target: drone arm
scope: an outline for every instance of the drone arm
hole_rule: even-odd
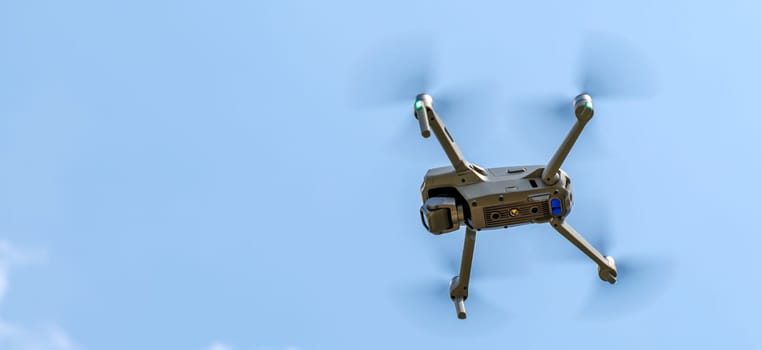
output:
[[[439,117],[433,109],[429,113],[433,116],[431,126],[435,135],[453,166],[458,172],[471,171],[459,148]]]
[[[464,297],[467,297],[468,290],[467,290],[470,279],[471,270],[474,250],[475,248],[476,231],[473,229],[467,226],[464,240],[464,244],[460,269],[459,280],[462,285],[461,289]]]
[[[580,234],[572,227],[562,219],[553,218],[549,221],[555,230],[556,230],[591,259],[599,266],[599,277],[604,280],[613,283],[616,281],[616,268],[611,258],[605,257]]]
[[[421,94],[417,96],[415,107],[415,117],[419,120],[422,136],[425,138],[430,135],[429,128],[431,128],[436,137],[456,171],[459,172],[473,171],[469,167],[468,163],[464,158],[462,153],[442,121],[433,109],[433,99],[428,94]]]
[[[594,111],[591,96],[584,93],[575,97],[573,107],[577,120],[572,128],[543,171],[542,175],[542,179],[545,184],[549,186],[555,184],[558,180],[558,171],[574,145],[588,121],[592,118]]]
[[[577,120],[574,125],[545,168],[542,174],[542,180],[547,185],[554,185],[558,180],[558,172],[563,162],[568,155],[571,149],[580,135],[586,123],[579,120]]]
[[[462,319],[466,319],[465,301],[468,296],[468,288],[475,245],[476,234],[475,230],[467,226],[464,241],[464,245],[459,276],[456,276],[451,282],[450,291],[450,295],[455,305],[458,318]]]

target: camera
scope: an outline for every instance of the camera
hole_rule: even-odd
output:
[[[431,197],[421,206],[420,213],[423,226],[430,232],[437,235],[458,230],[461,224],[464,220],[463,207],[457,204],[455,199],[451,197]]]

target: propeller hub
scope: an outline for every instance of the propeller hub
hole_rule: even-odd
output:
[[[422,102],[424,106],[431,107],[433,106],[433,99],[429,94],[425,93],[421,93],[416,96],[416,101],[420,101]]]
[[[575,114],[580,121],[585,122],[589,121],[593,117],[594,109],[592,101],[592,97],[587,93],[583,93],[575,97],[574,102],[574,108]]]

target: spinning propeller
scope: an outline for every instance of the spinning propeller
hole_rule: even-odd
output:
[[[362,58],[360,63],[355,67],[349,93],[357,109],[369,109],[400,108],[405,112],[389,115],[389,122],[396,124],[399,131],[389,142],[396,153],[430,162],[441,152],[432,147],[430,152],[411,152],[411,149],[420,150],[423,141],[417,128],[411,126],[411,121],[415,121],[412,111],[412,103],[416,95],[424,92],[436,97],[435,105],[437,112],[446,123],[456,138],[464,132],[479,132],[480,125],[487,127],[484,122],[486,117],[497,115],[496,103],[499,99],[497,83],[483,80],[470,81],[456,85],[446,85],[437,72],[436,50],[430,39],[420,38],[400,38],[374,47]]]
[[[413,324],[434,333],[444,335],[477,335],[481,332],[486,332],[499,329],[511,320],[511,314],[504,308],[491,300],[489,293],[485,293],[481,285],[495,279],[503,279],[519,273],[525,267],[527,259],[522,257],[523,251],[509,245],[490,245],[489,238],[502,238],[488,233],[479,237],[483,244],[475,249],[471,280],[472,287],[467,300],[470,313],[479,314],[465,323],[452,316],[453,304],[449,297],[449,287],[448,283],[460,268],[460,257],[463,237],[459,235],[453,236],[426,237],[426,246],[436,270],[434,275],[401,284],[394,288],[392,296],[396,307],[405,318]]]
[[[606,102],[653,97],[658,90],[657,74],[646,53],[625,39],[601,34],[589,34],[582,42],[573,83],[574,90],[567,94],[523,96],[511,99],[511,109],[509,113],[512,118],[516,115],[525,115],[532,118],[540,127],[525,128],[524,133],[527,141],[541,139],[549,133],[562,135],[573,119],[570,107],[570,97],[581,92],[589,93],[596,102],[597,112],[607,118],[617,118],[616,112],[608,113],[606,109]],[[579,140],[575,154],[581,157],[594,155],[606,151],[594,131],[607,121],[599,120],[590,125],[592,133],[587,133]]]
[[[617,282],[613,285],[600,281],[597,277],[591,274],[590,280],[594,287],[580,311],[582,317],[610,317],[635,311],[652,303],[660,295],[666,291],[673,276],[676,266],[675,262],[664,256],[652,253],[627,253],[622,246],[616,244],[616,235],[617,231],[609,221],[610,214],[603,206],[585,205],[576,206],[569,218],[577,222],[590,243],[599,249],[601,253],[612,256],[616,259],[617,273]],[[555,232],[550,231],[538,237],[538,247],[545,261],[570,262],[580,262],[588,268],[589,260],[565,240],[558,236]]]

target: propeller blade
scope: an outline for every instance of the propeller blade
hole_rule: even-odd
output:
[[[515,234],[515,231],[501,231],[484,231],[476,235],[477,239],[472,266],[472,280],[482,281],[483,280],[504,279],[523,275],[532,268],[529,266],[530,257],[525,248],[525,243],[519,235]]]
[[[594,289],[580,311],[582,316],[591,318],[604,317],[608,318],[626,315],[643,309],[654,302],[658,297],[668,290],[669,285],[674,276],[675,268],[674,262],[667,258],[655,256],[643,257],[622,256],[620,259],[615,257],[618,271],[617,282],[613,285],[597,280]]]
[[[619,98],[640,98],[654,96],[658,89],[657,74],[646,53],[626,39],[602,34],[591,34],[584,37],[579,57],[580,61],[575,74],[575,90],[567,95],[531,96],[520,97],[513,100],[512,114],[526,115],[535,125],[527,130],[523,134],[527,142],[535,142],[548,139],[549,136],[563,137],[576,119],[572,107],[572,100],[577,93],[588,92],[595,101]],[[595,129],[599,123],[593,123],[586,127],[587,131],[577,142],[572,153],[582,155],[600,154],[606,151],[601,145],[599,131]]]
[[[617,268],[617,282],[612,285],[600,280],[590,259],[554,230],[548,230],[548,235],[542,236],[539,240],[545,261],[579,262],[591,265],[590,270],[595,285],[591,294],[580,312],[584,317],[592,317],[617,315],[622,316],[646,307],[665,291],[675,269],[674,264],[670,259],[653,255],[619,255],[615,246],[615,237],[613,227],[609,221],[610,216],[606,206],[598,205],[575,208],[572,225],[602,254],[614,257]]]
[[[552,95],[550,96],[528,96],[516,99],[510,105],[509,113],[511,118],[516,124],[521,126],[520,136],[526,144],[548,148],[544,153],[551,152],[553,147],[557,147],[568,133],[572,126],[577,121],[573,109],[573,96]],[[605,153],[605,148],[601,147],[601,142],[597,130],[597,123],[590,123],[575,144],[574,148],[571,152],[570,159],[577,159]]]
[[[518,260],[523,265],[526,260],[518,253],[522,250],[495,239],[504,235],[489,236],[482,234],[477,236],[477,242],[475,250],[468,298],[466,302],[467,317],[466,321],[457,319],[454,305],[449,296],[449,284],[452,277],[459,274],[464,236],[460,234],[447,234],[449,235],[434,236],[426,243],[435,264],[437,278],[423,278],[394,288],[392,295],[394,304],[410,322],[422,328],[438,334],[457,335],[479,334],[487,331],[500,329],[510,318],[506,310],[492,302],[483,296],[481,282],[487,279],[504,277],[517,272]],[[480,242],[490,242],[481,245]]]
[[[453,275],[457,275],[460,268],[460,255],[462,251],[463,244],[461,235],[454,232],[447,235],[432,236],[428,237],[426,244],[432,258],[439,274],[444,276]]]
[[[494,102],[497,98],[497,84],[486,81],[479,81],[461,85],[455,88],[438,89],[427,91],[433,98],[433,103],[435,111],[445,124],[450,134],[460,146],[462,138],[472,135],[485,135],[493,126],[494,116],[497,115]],[[413,94],[407,102],[410,107],[409,112],[399,119],[405,122],[400,123],[399,131],[396,136],[391,139],[390,149],[396,154],[401,154],[408,158],[414,159],[418,163],[430,164],[432,166],[448,165],[448,160],[434,136],[427,139],[422,138],[416,121],[413,116],[412,105],[415,97]],[[431,144],[422,146],[423,142]]]
[[[493,81],[476,81],[472,82],[459,84],[458,88],[438,89],[427,92],[433,97],[435,110],[440,117],[447,123],[448,128],[452,128],[458,125],[451,123],[467,124],[474,127],[473,122],[483,122],[494,113],[494,102],[497,98],[498,84]]]
[[[567,128],[575,119],[572,103],[573,96],[567,96],[557,95],[555,96],[534,96],[524,97],[515,101],[514,105],[517,113],[533,122],[539,122],[544,124],[561,125]]]
[[[590,34],[583,40],[580,65],[576,82],[580,92],[588,92],[594,99],[601,98],[618,98],[647,97],[653,95],[657,89],[656,78],[656,73],[646,53],[635,45],[624,38],[601,34]]]
[[[371,49],[361,60],[354,70],[350,85],[350,95],[355,106],[364,108],[381,106],[399,103],[405,103],[411,106],[416,95],[432,88],[434,68],[433,64],[434,60],[433,45],[429,39],[419,38],[394,38]]]
[[[418,93],[427,93],[433,97],[435,110],[447,127],[453,137],[457,137],[466,133],[479,135],[490,127],[489,117],[496,115],[494,108],[497,100],[497,84],[492,81],[477,81],[460,84],[452,87],[442,88],[442,79],[436,75],[433,42],[428,38],[395,38],[372,48],[355,68],[350,83],[351,102],[354,107],[366,109],[393,106],[405,106],[400,115],[391,117],[395,124],[399,124],[400,131],[389,139],[392,152],[420,162],[425,160],[434,161],[439,157],[445,165],[447,160],[437,145],[425,151],[410,152],[420,148],[422,140],[416,121],[413,116],[413,104]],[[436,145],[436,140],[425,140]]]
[[[497,331],[504,328],[510,319],[510,314],[501,307],[484,298],[482,294],[473,292],[472,287],[466,302],[467,317],[464,321],[457,318],[454,305],[449,296],[449,278],[418,280],[405,285],[400,285],[392,290],[392,300],[394,305],[403,316],[412,324],[434,334],[455,337],[467,337]]]
[[[527,262],[529,258],[516,236],[506,235],[506,232],[492,232],[487,231],[478,233],[471,270],[471,281],[477,281],[501,279],[518,276],[528,269]],[[431,255],[439,272],[443,275],[459,275],[463,245],[463,233],[452,233],[446,235],[432,236],[427,245],[431,251]]]

